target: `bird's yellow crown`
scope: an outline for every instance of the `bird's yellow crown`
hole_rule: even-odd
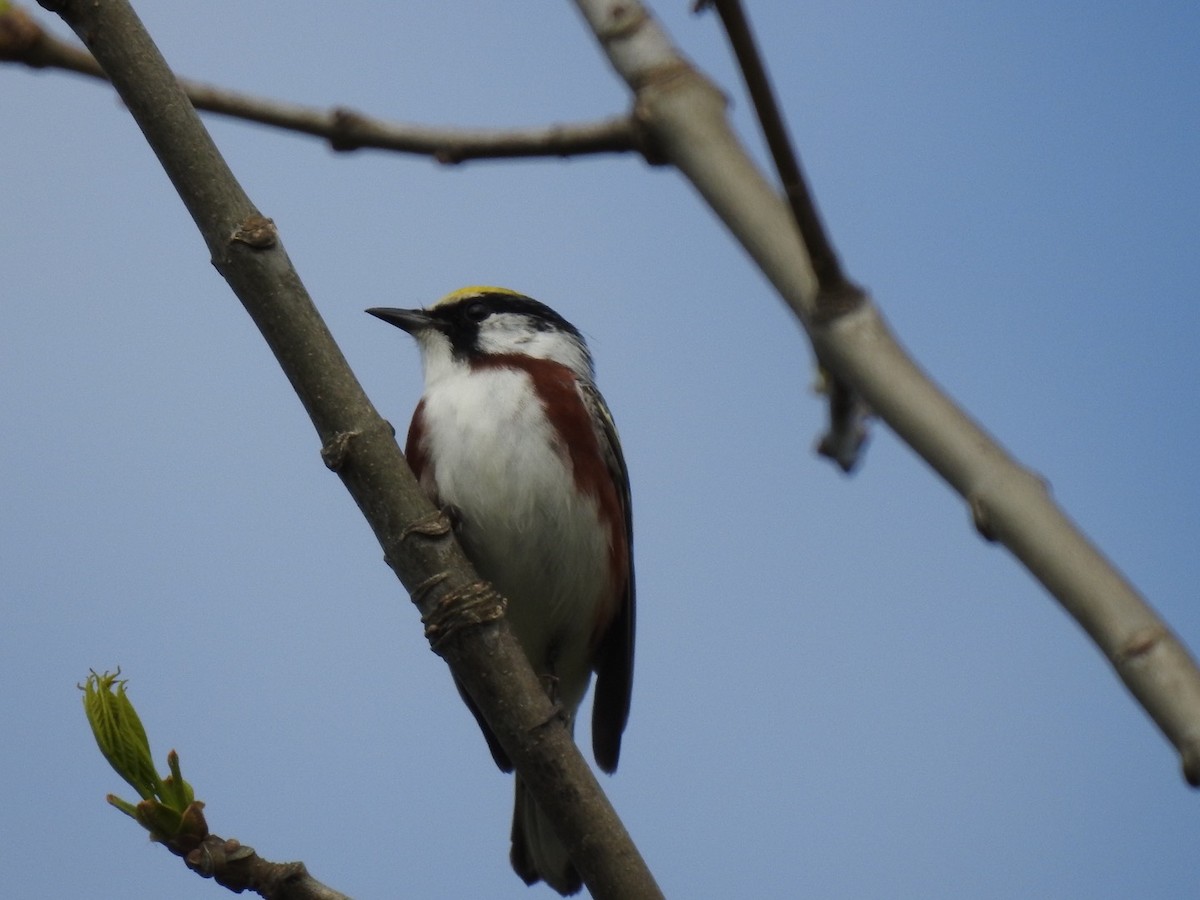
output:
[[[434,309],[453,305],[466,299],[487,294],[499,294],[517,297],[525,297],[518,292],[504,287],[481,285],[471,285],[453,291],[435,302],[430,308]]]

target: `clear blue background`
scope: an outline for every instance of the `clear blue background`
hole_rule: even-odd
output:
[[[635,496],[640,615],[635,703],[619,774],[603,782],[669,896],[882,898],[1195,897],[1200,889],[1200,797],[1183,785],[1175,756],[1081,632],[1003,551],[976,538],[962,503],[882,427],[859,474],[847,480],[810,451],[824,418],[804,337],[757,272],[678,176],[630,157],[441,166],[378,151],[338,156],[313,139],[211,117],[207,124],[251,196],[270,217],[343,349],[380,409],[402,428],[421,390],[416,349],[362,308],[426,303],[465,283],[508,284],[552,304],[587,333],[624,440]],[[238,837],[271,859],[304,859],[318,876],[356,897],[532,897],[506,863],[510,794],[353,503],[320,461],[316,436],[262,341],[213,268],[188,216],[111,89],[77,76],[0,68],[0,423],[0,654],[7,684],[0,698],[0,849],[8,897],[211,898],[218,895],[103,802],[105,792],[128,793],[92,746],[75,686],[89,670],[122,666],[159,758],[176,747],[218,833]],[[1200,647],[1197,456],[1200,313],[1200,7],[1192,3],[874,3],[752,2],[751,13],[824,214],[843,256],[922,364],[1018,457],[1047,476],[1057,497],[1192,647]],[[513,126],[597,118],[626,110],[628,98],[569,4],[457,3],[433,4],[141,4],[150,30],[179,73],[273,97],[426,124]],[[734,120],[756,155],[760,144],[716,21],[675,3],[658,7],[677,44],[731,94]]]

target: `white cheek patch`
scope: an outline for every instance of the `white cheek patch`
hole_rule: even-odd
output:
[[[518,351],[528,353],[527,347],[538,333],[527,317],[509,313],[494,313],[481,324],[478,341],[480,351],[486,354],[503,354]]]
[[[572,335],[555,329],[538,329],[526,316],[510,313],[499,313],[491,316],[481,326],[478,343],[483,354],[519,354],[535,358],[552,360],[568,367],[579,377],[591,380],[592,372],[590,357],[582,343]]]

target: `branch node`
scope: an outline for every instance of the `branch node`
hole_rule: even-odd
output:
[[[641,115],[636,106],[629,118],[631,140],[636,151],[640,153],[647,164],[656,167],[666,166],[671,162],[666,153],[662,150],[653,130],[647,124],[645,116]]]
[[[253,848],[242,844],[235,839],[223,839],[214,835],[186,855],[185,861],[189,868],[206,878],[211,878],[231,863],[250,858],[255,854]]]
[[[243,243],[254,249],[260,250],[271,249],[276,245],[278,237],[275,225],[272,219],[256,214],[250,216],[240,224],[230,237],[231,243]]]
[[[643,6],[637,3],[630,4],[615,4],[609,8],[610,16],[596,31],[597,38],[603,43],[610,43],[631,36],[651,18]]]
[[[860,309],[869,300],[866,292],[859,286],[839,275],[831,279],[827,277],[818,280],[819,286],[814,302],[814,311],[810,317],[813,327],[826,326],[843,317]]]
[[[330,114],[330,131],[328,138],[331,149],[337,152],[348,152],[363,148],[363,143],[361,139],[355,136],[364,126],[367,121],[366,117],[357,111],[344,107],[335,107]]]
[[[338,433],[320,449],[321,457],[326,467],[332,471],[337,472],[342,470],[350,454],[351,445],[354,439],[360,435],[360,431],[347,431]]]
[[[505,615],[507,601],[486,581],[473,581],[451,591],[438,600],[430,610],[422,615],[422,621],[425,626],[425,635],[433,651],[439,655],[445,641],[462,629],[497,621]],[[424,585],[413,591],[414,600]]]
[[[1112,661],[1114,665],[1120,667],[1136,661],[1140,658],[1148,655],[1170,636],[1168,632],[1163,626],[1154,626],[1136,631],[1129,640],[1112,654]]]
[[[451,573],[447,571],[442,571],[429,576],[410,591],[411,600],[420,608],[424,605],[426,596],[435,588],[449,578]],[[391,559],[385,557],[388,563],[394,570],[398,568]]]
[[[968,502],[974,527],[982,538],[989,543],[997,541],[997,539],[988,509],[987,502],[981,494],[976,492],[969,495]]]
[[[437,509],[412,522],[403,529],[399,536],[399,540],[403,541],[415,534],[431,538],[444,536],[450,533],[453,527],[453,522],[451,518],[444,510]]]

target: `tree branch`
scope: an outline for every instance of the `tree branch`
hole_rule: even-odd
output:
[[[809,256],[821,291],[830,292],[850,286],[832,242],[823,224],[815,201],[808,186],[750,27],[739,0],[701,0],[696,5],[697,11],[709,5],[715,9],[725,29],[766,141]]]
[[[631,116],[623,115],[586,123],[558,124],[526,129],[485,129],[439,128],[385,121],[342,107],[324,109],[276,101],[180,78],[178,84],[196,109],[324,138],[335,151],[348,151],[371,148],[431,157],[439,163],[452,164],[481,159],[564,157],[609,153],[638,152],[650,159]],[[36,68],[56,68],[107,81],[109,77],[90,53],[47,32],[21,8],[13,6],[0,14],[0,61],[20,63]]]
[[[847,278],[805,178],[748,21],[739,0],[698,0],[697,11],[708,5],[715,8],[728,36],[795,221],[811,261],[818,285],[816,308],[837,314],[865,299],[862,289]],[[822,376],[822,390],[828,396],[829,430],[818,440],[817,453],[834,461],[846,473],[851,472],[859,462],[868,434],[869,407],[858,393],[834,374],[819,359]]]
[[[198,845],[183,856],[188,868],[238,894],[250,890],[269,900],[351,900],[348,896],[329,887],[313,877],[302,862],[278,863],[263,859],[252,848],[232,839],[225,839],[209,833]]]
[[[317,429],[326,465],[338,474],[373,529],[388,562],[409,591],[427,621],[444,627],[458,599],[473,592],[479,578],[417,485],[395,441],[392,427],[378,415],[348,366],[287,257],[273,223],[259,213],[239,185],[138,18],[125,0],[43,0],[43,6],[61,15],[101,63],[164,168],[208,245],[214,266],[224,276],[267,341]],[[502,616],[491,616],[481,622],[431,629],[437,649],[480,709],[544,812],[549,816],[595,898],[661,898],[654,880],[544,691]]]
[[[635,94],[635,114],[667,161],[680,169],[757,263],[806,328],[819,359],[856,392],[966,500],[981,536],[1003,543],[1080,623],[1178,752],[1186,780],[1200,787],[1200,671],[1186,649],[1127,581],[1051,499],[1041,478],[1015,461],[932,382],[900,346],[870,299],[838,309],[819,302],[819,279],[790,212],[756,168],[728,126],[723,95],[680,55],[638,0],[575,0],[613,67]]]

